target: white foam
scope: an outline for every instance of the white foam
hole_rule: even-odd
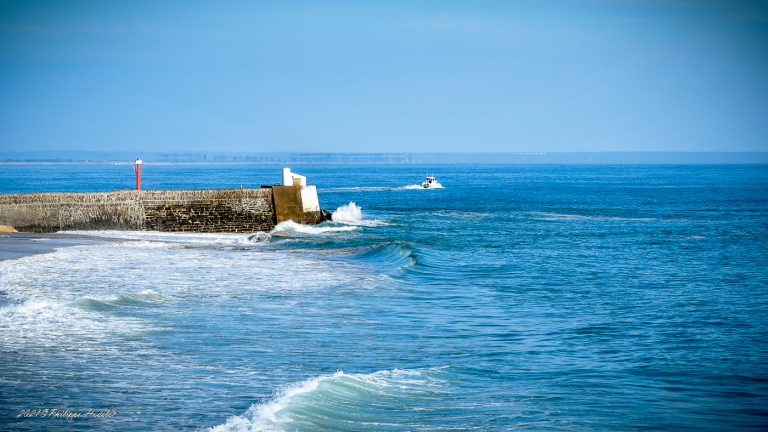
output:
[[[21,348],[63,346],[70,347],[74,346],[86,348],[109,340],[119,334],[131,334],[146,330],[138,320],[129,318],[107,317],[86,313],[73,306],[45,299],[30,299],[21,303],[8,305],[0,308],[0,352],[5,348],[17,350]]]
[[[228,233],[198,233],[176,232],[142,231],[131,231],[105,230],[103,231],[62,231],[61,234],[77,234],[103,238],[127,240],[134,242],[152,242],[155,244],[141,243],[138,247],[164,247],[163,244],[217,245],[235,245],[248,243],[248,235],[244,234]]]
[[[158,249],[174,247],[174,244],[170,243],[156,241],[142,240],[121,240],[114,243],[115,246],[120,247],[127,248],[150,249]]]
[[[358,228],[354,226],[314,226],[301,224],[290,220],[279,223],[270,233],[273,236],[287,236],[299,234],[310,235],[323,235],[331,233],[353,231]]]
[[[0,312],[0,351],[20,346],[34,347],[69,346],[82,338],[88,340],[109,340],[116,335],[153,330],[160,324],[146,318],[147,314],[132,315],[134,309],[160,306],[167,301],[180,302],[199,302],[207,299],[246,298],[265,292],[318,290],[347,285],[359,279],[366,270],[345,262],[328,267],[327,262],[297,251],[279,251],[256,247],[245,250],[204,247],[156,247],[153,241],[140,240],[134,242],[89,244],[62,248],[50,253],[0,261],[0,287],[5,304]],[[246,243],[248,235],[239,235]],[[244,281],[236,285],[231,281]],[[356,227],[335,227],[345,229]]]

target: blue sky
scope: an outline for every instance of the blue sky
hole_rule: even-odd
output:
[[[591,0],[549,1],[480,1],[280,2],[0,1],[0,151],[66,150],[157,151],[345,152],[736,151],[768,151],[768,6],[767,2]]]

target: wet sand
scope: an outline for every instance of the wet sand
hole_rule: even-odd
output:
[[[79,234],[57,233],[47,233],[43,234],[35,233],[4,233],[0,235],[0,261],[7,260],[16,259],[27,256],[52,252],[59,248],[80,245],[102,243],[112,241],[112,239],[106,238],[97,238]]]

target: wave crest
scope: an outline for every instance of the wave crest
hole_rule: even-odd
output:
[[[416,261],[413,256],[413,252],[410,247],[401,243],[396,242],[390,243],[378,244],[367,248],[354,256],[361,260],[372,264],[379,268],[380,271],[391,272],[403,269],[414,265]]]
[[[115,309],[145,307],[159,302],[163,302],[166,298],[162,295],[152,290],[144,290],[137,293],[120,293],[113,295],[102,297],[84,297],[80,298],[74,302],[75,306],[84,310],[103,311],[107,311]]]
[[[369,374],[346,373],[340,370],[334,374],[316,377],[294,385],[280,392],[270,401],[252,406],[243,415],[231,417],[223,424],[210,428],[210,432],[313,430],[364,430],[387,423],[396,424],[400,416],[410,415],[415,406],[424,405],[447,393],[447,381],[441,377],[441,368],[420,370],[405,370],[399,369],[380,371]]]

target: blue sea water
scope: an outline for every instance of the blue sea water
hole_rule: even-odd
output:
[[[319,187],[321,206],[335,212],[335,221],[313,227],[287,223],[264,235],[121,232],[78,233],[97,240],[57,247],[70,234],[60,233],[41,238],[1,237],[0,246],[22,241],[47,243],[52,252],[0,261],[0,430],[41,430],[392,431],[537,430],[766,430],[768,419],[768,166],[621,166],[455,165],[309,165],[292,167]],[[0,192],[101,191],[132,187],[131,166],[76,165],[8,165],[0,167]],[[145,189],[252,187],[279,182],[279,165],[147,165],[144,170]],[[18,418],[27,409],[112,410],[115,416],[103,418]],[[414,186],[427,174],[436,174],[445,189],[423,190]]]

